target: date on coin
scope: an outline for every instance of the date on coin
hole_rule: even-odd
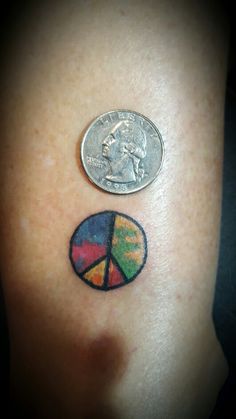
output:
[[[161,168],[163,157],[163,143],[161,135],[156,126],[146,117],[136,112],[127,110],[115,110],[106,113],[96,118],[90,125],[85,134],[81,144],[81,158],[84,169],[90,180],[99,187],[108,192],[118,194],[127,194],[139,191],[151,183],[157,176]]]

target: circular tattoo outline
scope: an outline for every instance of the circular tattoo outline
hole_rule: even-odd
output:
[[[70,240],[69,245],[69,257],[73,270],[78,277],[86,284],[92,288],[96,289],[100,291],[109,291],[115,289],[120,288],[134,281],[144,267],[146,263],[148,254],[147,245],[147,237],[145,232],[142,226],[135,219],[128,215],[117,211],[111,210],[106,210],[96,213],[92,214],[84,219],[76,228],[73,233]],[[88,267],[79,273],[76,268],[75,263],[72,257],[72,251],[75,237],[81,227],[93,217],[107,214],[111,216],[111,221],[109,227],[109,237],[107,241],[106,248],[106,256],[104,255],[97,259],[92,263],[90,263]],[[114,231],[115,220],[116,216],[122,217],[130,221],[141,231],[143,240],[144,256],[143,254],[142,262],[139,267],[135,274],[129,279],[128,279],[126,275],[121,268],[120,265],[112,254],[112,242]],[[87,280],[83,275],[104,260],[105,262],[104,284],[102,286],[96,285],[91,281]],[[121,273],[124,279],[124,283],[119,283],[118,285],[108,286],[109,273],[109,269],[110,259],[113,262]]]

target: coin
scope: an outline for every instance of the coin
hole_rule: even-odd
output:
[[[160,133],[156,126],[146,117],[136,112],[128,110],[114,110],[103,114],[95,119],[90,125],[85,134],[81,144],[81,158],[83,166],[90,180],[99,187],[108,192],[116,194],[127,194],[139,191],[151,183],[157,176],[160,170],[162,164],[164,148],[162,138]]]

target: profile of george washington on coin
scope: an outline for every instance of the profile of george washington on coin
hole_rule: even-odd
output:
[[[146,155],[146,136],[142,129],[131,121],[127,120],[124,120],[117,123],[107,135],[102,142],[102,154],[104,158],[106,158],[109,164],[109,168],[105,178],[110,181],[123,183],[134,182],[140,182],[143,178],[145,174],[142,164],[142,160]]]

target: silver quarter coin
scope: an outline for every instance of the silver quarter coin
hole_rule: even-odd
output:
[[[163,143],[161,135],[156,126],[146,117],[136,112],[127,110],[115,110],[106,113],[96,118],[91,124],[87,130],[82,141],[81,148],[81,158],[84,169],[91,181],[104,190],[111,193],[120,194],[129,194],[141,190],[152,182],[156,177],[160,170],[163,158]]]

